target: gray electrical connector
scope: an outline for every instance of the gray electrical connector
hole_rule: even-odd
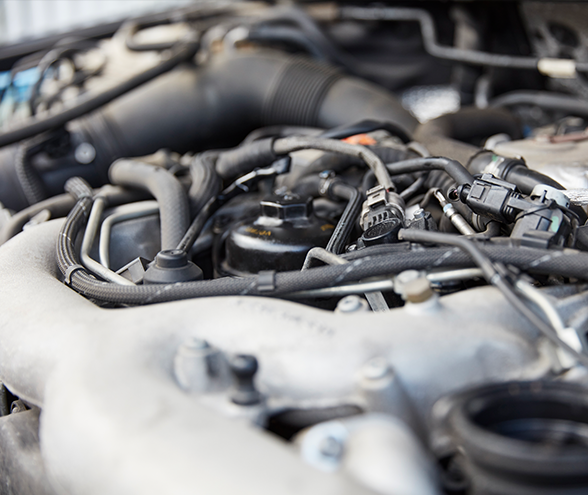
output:
[[[367,191],[367,198],[363,205],[361,214],[360,225],[364,231],[373,226],[387,220],[394,219],[398,219],[404,222],[405,218],[404,212],[405,208],[404,200],[396,193],[391,191],[387,191],[383,186],[379,185]]]

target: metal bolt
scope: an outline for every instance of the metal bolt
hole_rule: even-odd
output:
[[[414,303],[421,303],[426,301],[430,299],[434,294],[432,289],[430,283],[426,277],[422,276],[406,284],[405,283],[403,297],[407,302]]]
[[[335,172],[331,170],[324,170],[319,173],[319,177],[322,179],[327,179],[332,178],[335,176]]]
[[[405,301],[413,303],[419,303],[429,300],[434,294],[429,281],[426,277],[424,273],[414,270],[407,270],[397,275],[394,281],[394,288],[395,292],[402,296]]]
[[[362,371],[365,378],[373,380],[376,380],[384,377],[390,370],[388,363],[385,358],[381,357],[376,357],[367,362],[364,366]]]
[[[415,210],[413,215],[415,219],[425,218],[425,210],[422,208],[418,208],[420,209]]]
[[[361,311],[367,311],[368,307],[367,301],[360,297],[356,295],[348,295],[340,300],[337,305],[336,311],[344,313],[351,313]]]
[[[343,445],[340,440],[332,436],[326,436],[320,443],[319,447],[319,451],[322,456],[336,459],[340,458],[343,452]]]
[[[76,161],[81,164],[89,164],[95,159],[96,155],[96,151],[94,147],[89,143],[85,142],[77,146],[75,150],[74,155]]]
[[[394,280],[394,291],[398,294],[402,296],[405,291],[405,286],[412,281],[418,279],[421,275],[420,271],[414,270],[405,270],[397,275]]]

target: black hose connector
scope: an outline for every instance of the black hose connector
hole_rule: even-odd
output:
[[[523,194],[530,195],[535,186],[540,184],[544,184],[559,190],[565,189],[561,184],[549,177],[537,171],[529,169],[523,160],[501,156],[489,151],[484,150],[472,157],[468,165],[468,170],[473,174],[477,174],[490,173],[496,177],[504,180],[516,185]]]
[[[144,284],[170,284],[195,280],[203,280],[203,272],[199,267],[189,260],[187,254],[181,250],[175,249],[173,250],[164,250],[159,252],[152,263],[145,272],[143,280]]]
[[[187,196],[179,180],[166,169],[146,164],[135,160],[122,159],[115,162],[110,168],[109,173],[110,179],[113,184],[146,190],[153,195],[157,201],[160,209],[161,233],[161,250],[176,248],[188,228],[190,222],[189,207]]]
[[[264,138],[238,147],[220,154],[216,162],[216,170],[219,176],[224,180],[229,180],[243,175],[251,171],[256,168],[263,168],[271,165],[278,157],[273,148],[274,138]]]

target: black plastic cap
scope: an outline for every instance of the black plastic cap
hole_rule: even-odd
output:
[[[173,249],[175,250],[164,250],[158,253],[154,261],[146,271],[143,280],[144,284],[165,284],[201,280],[203,279],[203,271],[196,265],[188,260],[187,254],[181,250]]]
[[[232,402],[238,405],[249,406],[259,403],[261,399],[260,393],[256,390],[253,379],[258,369],[258,363],[256,358],[251,355],[235,355],[230,362],[230,368],[234,381],[234,387],[231,396]]]

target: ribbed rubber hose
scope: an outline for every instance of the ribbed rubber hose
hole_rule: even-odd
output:
[[[160,211],[161,235],[161,250],[174,249],[180,242],[190,224],[189,205],[187,196],[180,182],[166,169],[150,165],[134,160],[121,159],[115,162],[108,171],[112,184],[142,189],[151,193],[158,203]]]
[[[228,278],[168,285],[121,286],[99,281],[89,275],[81,265],[75,252],[74,241],[86,222],[93,199],[85,197],[78,201],[65,221],[57,240],[57,258],[59,269],[70,286],[88,298],[120,304],[147,304],[199,297],[242,295],[277,296],[294,292],[338,285],[371,277],[397,273],[409,269],[423,269],[447,267],[466,267],[473,266],[472,258],[458,248],[449,249],[437,248],[405,252],[394,250],[370,249],[344,256],[351,261],[345,265],[320,267],[302,271],[274,273],[274,290],[267,290],[267,274],[260,285],[258,276],[239,278]],[[587,280],[588,253],[505,247],[500,246],[484,247],[480,246],[480,250],[492,260],[512,265],[531,272],[546,274],[555,274]]]
[[[226,147],[229,142],[240,142],[248,133],[263,126],[290,125],[330,128],[367,119],[389,122],[411,137],[417,122],[391,93],[372,83],[345,75],[332,66],[320,64],[301,56],[289,56],[277,51],[262,50],[254,52],[238,52],[225,56],[214,57],[208,64],[198,68],[186,66],[162,76],[96,112],[81,123],[94,146],[102,147],[101,139],[106,127],[113,129],[117,146],[113,152],[119,156],[144,156],[164,147],[180,152]]]

